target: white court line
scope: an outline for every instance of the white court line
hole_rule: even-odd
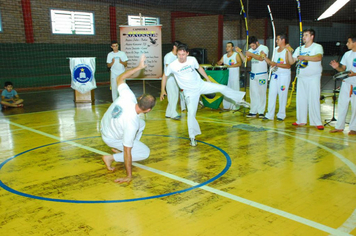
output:
[[[352,162],[340,154],[329,148],[325,146],[310,140],[300,137],[286,133],[286,132],[276,128],[268,128],[268,132],[273,132],[299,139],[303,141],[308,142],[325,150],[337,157],[346,165],[350,168],[355,175],[356,175],[356,165]],[[344,232],[350,233],[351,232],[356,228],[356,208],[353,213],[350,216],[338,229]],[[327,138],[331,138],[334,140],[340,140],[348,142],[355,142],[354,140],[350,140],[337,138],[333,137],[319,135],[311,135],[313,136]],[[214,121],[207,121],[214,123],[215,119],[213,118],[208,118],[204,117],[204,118],[209,120],[213,120]],[[231,121],[227,121],[231,124],[228,125],[239,123],[237,124],[245,124]],[[305,135],[307,133],[295,132],[293,133],[301,134]],[[218,119],[216,123],[226,123],[219,120]],[[258,126],[252,125],[250,125],[256,127]],[[287,131],[288,132],[293,132],[291,131]],[[307,134],[310,135],[312,134]]]
[[[347,235],[352,236],[348,232],[344,232],[316,222],[275,208],[234,195],[208,186],[202,186],[200,188],[210,192],[230,199],[239,202],[262,210],[268,212],[278,215],[314,228],[331,234],[340,236]],[[78,144],[72,141],[67,141],[66,140],[53,135],[42,132],[10,121],[8,121],[10,124],[32,132],[54,139],[60,141],[66,141],[64,142],[80,148],[102,155],[108,155],[108,153],[89,147],[84,145]],[[153,168],[136,163],[133,163],[134,166],[138,167],[157,174],[170,178],[174,180],[182,182],[192,186],[198,185],[199,183],[182,178]]]
[[[268,129],[265,131],[279,131],[283,132],[303,135],[307,135],[317,137],[322,137],[327,139],[338,140],[348,142],[355,142],[356,144],[356,140],[346,138],[342,138],[336,137],[332,135],[327,135],[329,136],[323,135],[318,135],[304,132],[288,130],[284,130],[279,128],[269,127],[262,126],[258,125],[248,124],[251,126],[258,128],[262,127]],[[217,123],[227,125],[232,125],[245,124],[247,123],[232,121],[223,120],[218,120],[213,118],[201,117],[197,116],[198,119],[199,117],[201,121],[208,123]]]

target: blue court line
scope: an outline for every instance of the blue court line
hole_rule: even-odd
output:
[[[75,200],[59,199],[42,197],[29,194],[18,191],[10,187],[5,184],[0,180],[0,187],[14,194],[19,195],[25,197],[41,200],[56,202],[71,203],[115,203],[130,202],[146,200],[160,198],[190,191],[199,188],[208,184],[218,179],[228,171],[231,166],[231,159],[229,155],[225,151],[218,147],[214,145],[202,141],[198,141],[198,142],[212,147],[218,150],[223,153],[226,159],[226,164],[223,170],[218,174],[212,178],[204,182],[185,189],[164,194],[157,195],[146,197],[118,200],[102,200],[98,201],[90,200]],[[89,137],[69,140],[51,143],[27,150],[7,159],[0,164],[0,171],[3,166],[10,161],[19,156],[34,150],[53,145],[61,143],[69,142],[91,138],[96,138],[101,136],[95,136],[93,137]],[[188,139],[188,138],[169,136],[171,135],[143,135],[146,136],[151,136],[164,137],[184,139]]]

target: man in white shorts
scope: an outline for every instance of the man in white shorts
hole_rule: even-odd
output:
[[[101,121],[101,133],[103,141],[110,147],[112,147],[113,155],[104,155],[102,158],[108,170],[112,171],[116,170],[111,165],[113,161],[120,162],[124,162],[126,170],[126,177],[116,179],[115,182],[120,183],[132,181],[132,161],[139,161],[148,158],[150,150],[146,145],[139,141],[145,126],[145,122],[139,118],[139,114],[144,113],[149,113],[154,106],[156,98],[151,95],[145,93],[137,99],[124,80],[145,67],[145,55],[142,55],[138,66],[125,72],[117,77],[117,81],[119,97],[113,102],[104,115]]]
[[[345,127],[346,117],[349,108],[349,104],[351,101],[351,116],[349,124],[349,135],[356,135],[356,34],[348,37],[347,46],[350,51],[346,52],[342,58],[340,64],[334,60],[329,64],[335,69],[340,72],[345,71],[350,71],[348,78],[343,79],[340,90],[338,100],[338,117],[335,129],[330,131],[330,133],[335,133],[343,131]]]
[[[226,51],[227,53],[223,55],[223,57],[216,63],[219,65],[225,65],[228,69],[229,74],[227,86],[232,89],[238,91],[240,90],[240,67],[242,63],[241,60],[240,56],[235,52],[234,51],[234,45],[231,41],[226,44]],[[238,108],[232,101],[227,98],[224,98],[223,103],[223,108],[226,110],[237,110]]]
[[[267,79],[268,80],[267,68],[267,64],[262,57],[261,53],[268,55],[269,51],[265,45],[260,44],[255,36],[252,36],[249,40],[250,49],[246,53],[246,57],[242,52],[240,48],[236,47],[236,51],[238,52],[244,62],[247,58],[247,60],[251,60],[250,85],[250,102],[251,104],[250,111],[247,117],[252,118],[257,117],[257,113],[259,118],[263,119],[265,111],[266,105]]]
[[[270,79],[268,101],[268,111],[263,119],[264,121],[273,120],[275,116],[276,100],[278,94],[279,102],[279,110],[277,114],[277,121],[283,121],[286,116],[286,107],[288,96],[288,91],[291,79],[291,67],[288,60],[288,55],[286,55],[290,52],[286,49],[287,43],[287,38],[286,34],[278,34],[276,41],[277,46],[275,50],[273,61],[270,60],[266,54],[262,53],[263,58],[270,66],[273,72]]]
[[[299,47],[295,50],[292,56],[288,53],[289,61],[292,65],[298,60],[300,64],[299,73],[297,76],[297,95],[296,110],[297,121],[292,124],[295,126],[303,126],[307,124],[308,116],[308,109],[309,111],[309,122],[311,126],[315,126],[319,130],[324,130],[321,120],[320,103],[320,94],[321,86],[320,88],[322,69],[321,61],[323,56],[323,48],[321,45],[314,42],[315,32],[313,29],[307,29],[303,31],[303,42],[304,44],[301,48],[301,53]]]
[[[166,87],[168,104],[166,109],[166,113],[165,114],[166,118],[170,118],[174,120],[178,120],[182,117],[178,114],[177,110],[177,106],[178,100],[180,93],[180,91],[176,81],[173,75],[169,75],[167,80]],[[177,41],[176,40],[173,44],[173,48],[171,52],[167,53],[164,58],[164,63],[165,69],[166,69],[168,65],[172,62],[177,59],[177,49],[181,42]]]
[[[116,81],[118,76],[124,72],[127,65],[128,58],[125,52],[121,51],[119,51],[119,46],[117,41],[112,41],[111,43],[111,47],[113,51],[108,54],[107,57],[107,66],[110,68],[111,72],[111,76],[110,82],[112,94],[112,98],[113,102],[118,96],[117,87]]]
[[[177,53],[178,59],[169,64],[169,66],[165,69],[167,74],[163,74],[162,79],[160,100],[163,100],[166,93],[165,89],[166,85],[167,76],[168,75],[173,74],[179,86],[183,91],[188,111],[188,118],[187,116],[189,138],[191,139],[190,146],[197,146],[197,141],[195,140],[195,136],[201,134],[201,131],[198,123],[196,119],[196,114],[198,107],[199,99],[202,94],[210,94],[219,92],[231,99],[236,103],[243,106],[247,107],[250,105],[243,100],[245,92],[236,91],[224,85],[212,83],[203,68],[197,62],[196,58],[189,56],[189,50],[187,45],[182,44],[178,47],[178,51]],[[204,82],[197,71],[209,82]]]

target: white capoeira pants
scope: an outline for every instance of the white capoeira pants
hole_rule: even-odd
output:
[[[351,101],[351,116],[349,124],[349,129],[355,131],[356,131],[356,87],[355,87],[348,83],[344,82],[342,82],[338,99],[338,115],[337,122],[335,128],[338,129],[342,130],[345,128],[346,116],[349,108],[349,104]]]
[[[275,115],[275,112],[277,96],[278,94],[279,104],[279,109],[276,117],[284,120],[286,116],[286,106],[288,98],[288,91],[291,79],[291,75],[290,73],[286,73],[284,74],[272,74],[271,79],[269,85],[268,106],[268,111],[265,116],[267,118],[271,120],[273,120]]]
[[[117,77],[123,73],[117,74],[116,74],[112,72],[109,74],[111,74],[110,85],[111,85],[112,99],[113,101],[119,96],[118,91],[117,81]]]
[[[185,102],[183,90],[179,92],[180,96],[180,100],[181,110],[182,111],[186,110],[186,102]]]
[[[298,76],[297,82],[296,103],[296,113],[297,119],[296,123],[301,124],[307,124],[308,111],[309,109],[309,122],[311,126],[318,126],[322,125],[321,119],[320,106],[320,83],[321,79],[319,74],[318,76],[312,76],[304,77]]]
[[[188,115],[187,119],[188,127],[189,138],[195,138],[195,136],[201,134],[201,131],[197,120],[196,119],[196,114],[198,107],[198,105],[201,94],[208,94],[220,92],[225,96],[231,99],[237,103],[241,101],[245,95],[245,92],[236,91],[224,85],[208,82],[202,82],[200,86],[196,89],[192,90],[183,90],[188,111]]]
[[[229,70],[229,74],[227,86],[228,87],[236,91],[239,91],[240,89],[240,78],[239,72],[240,72],[239,68],[232,68],[237,70],[235,70],[227,69]],[[229,98],[225,98],[224,96],[223,104],[223,108],[226,109],[230,110],[234,110],[238,109],[238,105],[237,107]]]
[[[143,143],[139,141],[142,135],[143,131],[145,127],[145,123],[141,118],[140,120],[140,127],[136,135],[136,137],[134,141],[133,146],[131,150],[132,161],[139,161],[144,160],[148,158],[150,153],[150,149]],[[124,162],[124,147],[122,141],[123,140],[119,140],[105,137],[106,136],[102,135],[102,138],[105,143],[110,147],[114,148],[122,152],[113,154],[114,160],[117,162]]]
[[[266,102],[267,82],[268,75],[267,73],[259,75],[257,74],[253,75],[255,76],[250,75],[250,88],[249,92],[250,96],[250,113],[255,114],[264,114],[265,112]]]
[[[166,110],[165,116],[168,117],[173,118],[179,116],[178,112],[177,111],[177,106],[179,95],[179,88],[174,77],[172,76],[171,76],[167,79],[166,88],[168,103]]]

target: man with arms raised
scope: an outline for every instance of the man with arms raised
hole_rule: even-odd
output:
[[[132,179],[132,161],[139,161],[148,158],[150,150],[146,145],[139,141],[145,126],[145,122],[139,118],[139,114],[144,113],[149,113],[155,104],[155,97],[148,94],[144,94],[137,99],[126,83],[125,80],[140,70],[145,68],[145,55],[142,55],[138,66],[125,72],[117,77],[117,81],[119,97],[113,102],[104,115],[101,121],[101,132],[103,141],[110,147],[112,147],[113,155],[104,155],[102,158],[108,170],[112,171],[116,170],[111,165],[113,161],[120,162],[124,162],[126,170],[126,177],[116,179],[115,182],[121,183],[126,182],[130,182]]]

